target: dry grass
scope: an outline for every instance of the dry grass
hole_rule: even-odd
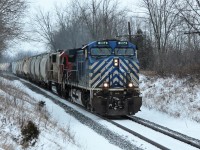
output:
[[[158,75],[156,71],[151,71],[145,70],[141,70],[140,73],[146,76],[153,77],[157,75]]]

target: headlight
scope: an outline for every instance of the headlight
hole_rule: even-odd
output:
[[[133,87],[133,83],[130,82],[128,85],[128,87],[132,88]]]
[[[106,82],[104,82],[103,85],[104,88],[108,88],[109,86],[110,85]]]
[[[119,65],[119,59],[118,58],[114,58],[113,62],[115,67],[118,67]]]

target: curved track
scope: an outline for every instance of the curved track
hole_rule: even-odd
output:
[[[131,116],[126,116],[125,118],[133,121],[147,127],[164,134],[178,140],[195,147],[200,149],[200,140],[193,138],[178,132],[172,130],[166,127],[164,127],[162,126],[149,121],[135,116],[129,117]]]
[[[132,130],[128,128],[113,121],[109,119],[101,117],[102,116],[98,116],[100,117],[114,125],[126,131],[139,138],[155,146],[160,149],[164,150],[168,150],[170,149],[166,147],[148,138]]]

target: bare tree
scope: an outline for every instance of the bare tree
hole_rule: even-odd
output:
[[[76,1],[72,1],[71,5],[67,5],[64,9],[56,7],[55,11],[51,15],[48,13],[45,14],[40,11],[35,20],[37,25],[36,31],[45,41],[51,48],[55,50],[59,49],[74,48],[83,44],[87,43],[88,41],[95,40],[110,38],[115,38],[118,32],[124,31],[122,29],[126,23],[126,11],[123,9],[119,9],[118,3],[114,3],[113,1],[109,0],[92,0],[85,3],[81,3]]]
[[[22,24],[20,19],[21,19],[24,14],[25,10],[26,10],[27,4],[25,0],[1,0],[0,3],[0,52],[4,50],[5,49],[7,44],[6,42],[15,38],[22,34]]]
[[[153,32],[155,40],[156,47],[155,47],[157,51],[156,51],[158,55],[157,60],[157,62],[159,66],[159,71],[163,71],[164,67],[164,57],[166,53],[167,53],[169,49],[167,47],[168,41],[172,32],[175,30],[180,23],[178,18],[179,18],[180,11],[177,10],[176,7],[177,0],[143,0],[144,4],[144,9],[145,7],[147,11],[150,19],[153,30]]]
[[[98,31],[98,26],[100,22],[99,21],[97,18],[98,18],[98,11],[100,8],[101,1],[99,2],[96,0],[92,0],[90,4],[86,3],[87,4],[83,5],[78,2],[77,5],[78,3],[78,8],[80,8],[80,11],[82,15],[80,17],[83,22],[84,20],[84,22],[88,28],[91,35],[93,39],[97,39]],[[73,3],[76,4],[76,2]]]
[[[79,6],[81,12],[81,16],[82,22],[84,22],[91,35],[92,39],[95,40],[111,38],[115,37],[122,26],[119,25],[126,24],[127,22],[126,18],[127,14],[127,10],[125,9],[120,9],[119,6],[119,2],[116,0],[117,1],[105,0],[92,0],[84,4],[77,3]]]
[[[184,21],[191,27],[187,28],[190,29],[184,33],[187,34],[196,34],[196,33],[200,35],[200,26],[199,28],[200,24],[200,1],[198,0],[184,0],[181,4],[177,4],[177,6],[176,6],[179,11],[180,9],[181,15],[184,19]]]
[[[52,51],[56,51],[56,45],[54,40],[54,36],[55,30],[54,21],[52,20],[56,20],[51,16],[53,15],[49,12],[45,13],[40,10],[39,9],[39,13],[35,16],[35,25],[34,23],[35,27],[34,32],[38,34],[39,36],[38,40],[42,41],[48,45]]]
[[[55,33],[54,38],[55,39],[57,48],[60,49],[73,48],[78,47],[87,42],[91,39],[91,35],[90,37],[89,32],[86,27],[86,26],[81,19],[81,12],[77,5],[77,3],[72,2],[71,5],[69,5],[63,10],[57,7],[56,10],[57,19],[58,27],[58,31]]]
[[[200,14],[200,5],[199,0],[183,0],[185,1],[180,1],[182,2],[178,4],[177,2],[176,7],[180,13],[180,17],[182,21],[182,23],[179,27],[179,29],[181,29],[183,34],[185,35],[181,35],[181,44],[182,50],[192,51],[197,50],[199,50],[200,45],[198,41],[200,40],[200,26],[199,28],[200,22],[200,18],[199,20]]]

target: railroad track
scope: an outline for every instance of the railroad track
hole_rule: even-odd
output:
[[[152,129],[156,131],[161,133],[178,140],[183,142],[192,146],[200,149],[200,140],[193,138],[183,134],[176,131],[174,131],[166,127],[164,127],[155,123],[149,121],[135,116],[126,116],[125,118],[133,121],[147,127]]]
[[[97,116],[102,119],[105,120],[110,123],[127,132],[133,135],[134,136],[135,136],[152,145],[160,149],[165,150],[170,150],[170,149],[161,144],[159,144],[159,143],[148,138],[128,128],[124,126],[119,124],[112,120],[105,117],[101,116],[97,114],[92,113],[92,114]],[[81,108],[90,113],[91,113],[89,110],[84,107],[79,105],[75,103],[72,103],[75,105]]]
[[[148,143],[149,143],[160,149],[165,150],[170,150],[170,149],[162,145],[157,142],[150,139],[132,130],[122,125],[117,123],[114,121],[103,117],[98,115],[99,117],[104,119],[105,120],[118,127],[125,131],[129,132],[131,134],[147,142]]]
[[[141,118],[134,116],[125,116],[124,118],[132,121],[136,123],[140,124],[157,132],[159,132],[167,136],[177,140],[177,141],[184,142],[186,144],[196,148],[200,149],[200,140],[193,138],[183,134],[176,131],[174,131],[170,129],[157,124]],[[145,141],[155,146],[160,149],[165,150],[171,149],[163,145],[158,142],[151,140],[151,139],[144,136],[139,133],[134,131],[129,128],[128,128],[123,125],[118,123],[114,120],[109,119],[105,118],[102,119],[104,119],[122,129],[130,133],[135,136],[136,136]],[[98,117],[100,117],[102,118],[101,116]]]

